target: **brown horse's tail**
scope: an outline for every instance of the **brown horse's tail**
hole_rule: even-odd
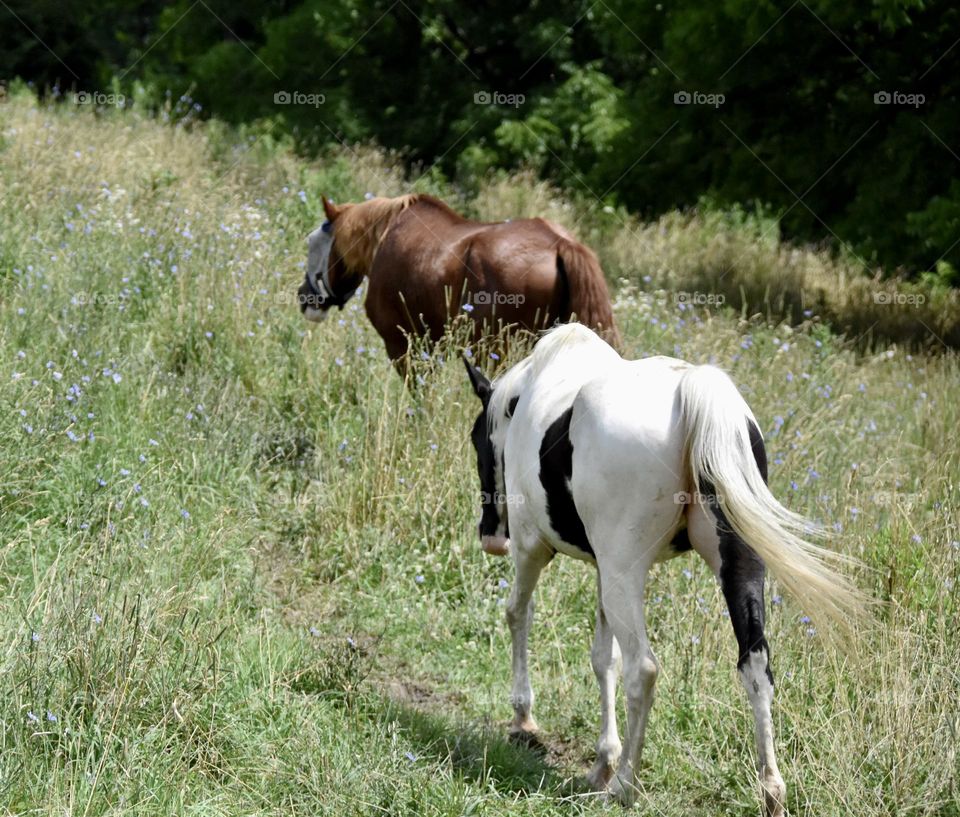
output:
[[[562,237],[558,242],[557,267],[559,276],[565,279],[568,295],[568,311],[575,314],[578,320],[596,331],[614,348],[621,349],[621,337],[614,321],[610,297],[603,271],[594,252],[579,242]]]

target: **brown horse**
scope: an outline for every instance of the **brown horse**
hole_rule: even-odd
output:
[[[466,220],[438,199],[418,193],[394,198],[374,198],[361,203],[337,206],[324,199],[327,221],[310,235],[306,277],[297,295],[305,319],[323,321],[332,305],[341,308],[357,290],[365,276],[370,281],[364,309],[385,343],[388,356],[396,362],[408,350],[407,334],[439,340],[448,321],[463,310],[476,322],[476,336],[501,326],[539,330],[574,317],[599,332],[613,345],[620,344],[606,283],[595,254],[558,225],[539,218],[493,223]]]

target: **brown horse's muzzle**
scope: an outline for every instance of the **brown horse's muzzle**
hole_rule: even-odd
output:
[[[297,291],[297,301],[301,312],[305,313],[308,307],[320,308],[319,295],[310,285],[306,278]]]
[[[329,308],[329,304],[325,304],[323,297],[312,286],[307,278],[306,278],[297,291],[297,299],[301,312],[306,320],[314,322],[322,322],[327,316],[327,312]]]

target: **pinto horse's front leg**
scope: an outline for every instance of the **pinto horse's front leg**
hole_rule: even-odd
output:
[[[514,718],[510,731],[512,736],[521,738],[534,733],[538,729],[532,715],[533,693],[528,671],[528,636],[534,613],[533,593],[542,570],[553,556],[553,551],[539,544],[529,547],[516,540],[513,549],[516,572],[514,585],[507,605],[506,616],[512,639],[512,684],[511,703],[514,710]]]

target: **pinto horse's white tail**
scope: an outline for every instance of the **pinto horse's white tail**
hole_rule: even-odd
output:
[[[683,374],[679,390],[682,419],[686,436],[685,459],[693,491],[716,494],[717,506],[733,530],[764,562],[776,578],[812,617],[835,624],[842,633],[849,634],[867,609],[867,597],[834,568],[855,560],[811,543],[804,538],[821,532],[815,525],[781,505],[769,490],[758,464],[757,454],[764,458],[762,439],[751,410],[730,378],[723,371],[711,366],[695,366]]]

